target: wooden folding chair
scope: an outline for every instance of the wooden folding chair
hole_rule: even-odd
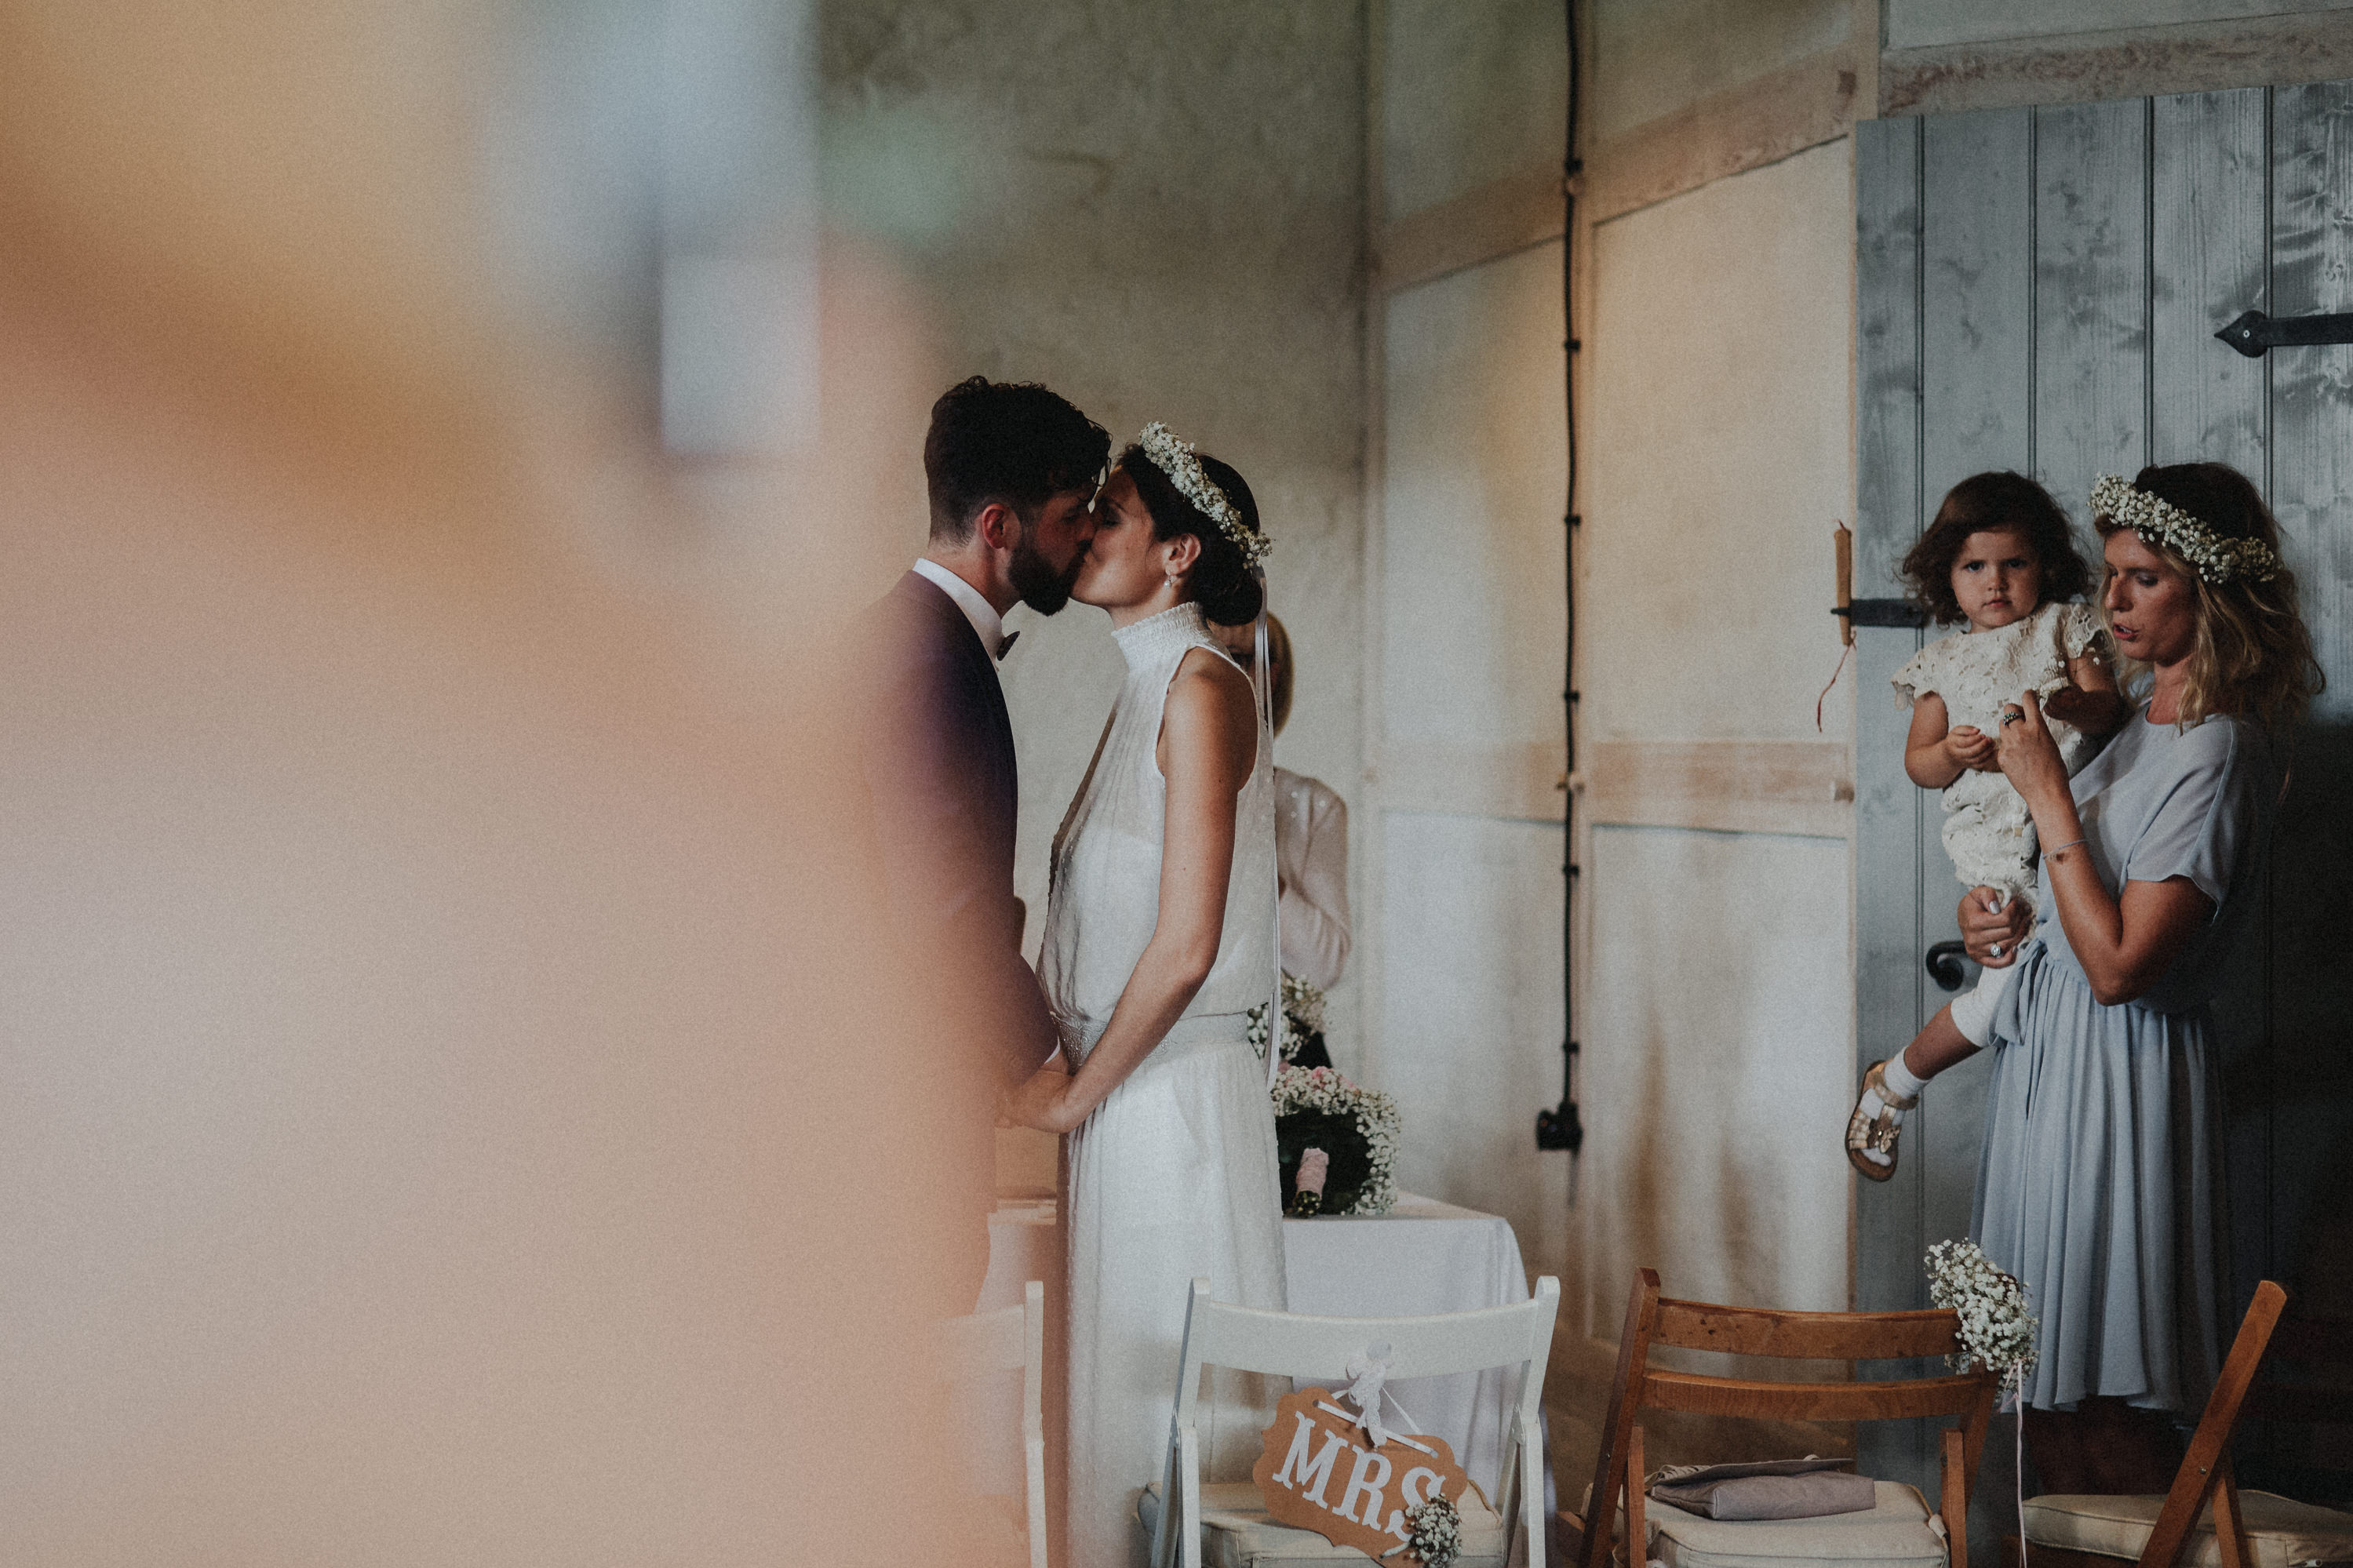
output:
[[[1514,1366],[1522,1373],[1506,1451],[1494,1542],[1485,1548],[1466,1540],[1461,1568],[1501,1567],[1514,1547],[1513,1520],[1516,1510],[1529,1554],[1544,1550],[1544,1486],[1537,1411],[1558,1303],[1558,1281],[1544,1275],[1528,1300],[1509,1306],[1443,1315],[1388,1318],[1322,1317],[1250,1309],[1210,1300],[1207,1278],[1192,1282],[1164,1482],[1139,1502],[1152,1537],[1153,1568],[1201,1568],[1203,1528],[1231,1529],[1237,1537],[1220,1561],[1325,1559],[1369,1563],[1365,1554],[1306,1532],[1262,1522],[1254,1485],[1204,1487],[1196,1420],[1202,1370],[1207,1365],[1273,1375],[1345,1383],[1341,1369],[1375,1342],[1388,1342],[1389,1377],[1401,1380]]]
[[[1021,1421],[1025,1472],[1025,1511],[1030,1568],[1048,1568],[1042,1391],[1044,1307],[1043,1282],[1031,1280],[1026,1283],[1023,1304],[946,1321],[935,1325],[934,1346],[935,1372],[941,1382],[962,1383],[992,1373],[1019,1369],[1022,1373]]]
[[[1997,1392],[1997,1381],[1986,1372],[1879,1382],[1775,1382],[1673,1372],[1650,1365],[1650,1352],[1658,1345],[1763,1358],[1840,1361],[1897,1360],[1958,1352],[1958,1316],[1951,1310],[1849,1313],[1797,1312],[1662,1299],[1657,1272],[1644,1268],[1631,1289],[1588,1509],[1590,1520],[1563,1515],[1579,1568],[1607,1568],[1621,1492],[1630,1563],[1644,1562],[1651,1513],[1658,1515],[1670,1568],[1748,1554],[1824,1563],[1943,1557],[1950,1568],[1967,1568],[1966,1508]],[[1911,1489],[1881,1482],[1873,1510],[1822,1519],[1694,1523],[1678,1510],[1646,1506],[1644,1435],[1637,1417],[1645,1408],[1747,1418],[1846,1422],[1957,1415],[1962,1423],[1943,1435],[1941,1507],[1943,1540]]]
[[[2033,1568],[2118,1568],[2119,1562],[2135,1561],[2142,1568],[2177,1568],[2189,1563],[2218,1568],[2255,1568],[2256,1564],[2353,1561],[2353,1515],[2238,1487],[2229,1449],[2234,1430],[2242,1416],[2275,1423],[2353,1427],[2353,1389],[2346,1385],[2353,1363],[2347,1325],[2283,1322],[2287,1293],[2274,1281],[2260,1283],[2169,1489],[2160,1496],[2044,1496],[2028,1500],[2025,1523]],[[2293,1383],[2265,1378],[2266,1362],[2300,1363],[2306,1375]],[[2005,1562],[2020,1561],[2017,1537],[2005,1540]]]

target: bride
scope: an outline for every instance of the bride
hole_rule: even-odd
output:
[[[1254,620],[1263,594],[1250,569],[1267,547],[1250,490],[1230,466],[1194,453],[1155,423],[1120,457],[1102,493],[1103,516],[1071,595],[1109,612],[1128,672],[1094,759],[1055,839],[1040,973],[1072,1070],[1044,1069],[1011,1094],[1008,1119],[1070,1136],[1066,1151],[1069,1370],[1068,1511],[1071,1560],[1100,1568],[1143,1562],[1146,1551],[1134,1517],[1138,1489],[1161,1478],[1190,1279],[1207,1275],[1216,1299],[1279,1310],[1285,1305],[1276,1140],[1264,1069],[1246,1038],[1249,1011],[1272,991],[1276,879],[1269,740],[1248,679],[1205,627]],[[1247,1475],[1275,1397],[1262,1380],[1219,1371],[1201,1415],[1205,1478]]]

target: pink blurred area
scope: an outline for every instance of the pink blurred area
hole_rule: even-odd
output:
[[[902,550],[889,510],[913,459],[864,435],[935,382],[915,311],[871,264],[822,269],[820,425],[702,487],[666,458],[604,352],[521,304],[484,226],[475,140],[512,19],[493,7],[344,0],[199,7],[162,0],[0,5],[0,1510],[8,1563],[909,1563],[954,1540],[920,1366],[924,1323],[962,1309],[977,1239],[922,1158],[967,1107],[895,1007],[906,986],[882,962],[855,777],[842,772],[822,631]]]

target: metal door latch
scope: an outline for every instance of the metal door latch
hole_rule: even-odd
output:
[[[2353,314],[2319,314],[2274,320],[2257,310],[2248,310],[2213,335],[2246,357],[2262,357],[2273,347],[2328,345],[2353,343]]]

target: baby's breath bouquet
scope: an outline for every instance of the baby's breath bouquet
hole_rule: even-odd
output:
[[[1408,1541],[1381,1553],[1385,1560],[1405,1552],[1426,1568],[1453,1568],[1461,1552],[1461,1518],[1456,1504],[1441,1496],[1435,1496],[1404,1511],[1403,1520],[1409,1533]]]
[[[1282,975],[1282,992],[1284,1020],[1282,1059],[1287,1062],[1294,1061],[1308,1044],[1323,1047],[1326,1000],[1324,992],[1312,984],[1286,971]],[[1261,1061],[1267,1050],[1267,1005],[1263,1003],[1249,1011],[1246,1038]]]
[[[1955,1371],[1965,1371],[1973,1361],[1996,1375],[2017,1416],[2020,1540],[2026,1540],[2022,1496],[2023,1383],[2036,1363],[2039,1320],[2028,1310],[2023,1282],[1993,1264],[1973,1240],[1947,1241],[1932,1246],[1926,1258],[1932,1304],[1957,1311],[1963,1350],[1948,1358]]]
[[[1289,1207],[1303,1161],[1312,1150],[1322,1150],[1327,1157],[1317,1207],[1324,1215],[1376,1215],[1387,1212],[1395,1199],[1393,1168],[1399,1128],[1398,1110],[1388,1095],[1358,1087],[1327,1066],[1310,1069],[1293,1067],[1282,1069],[1270,1090],[1275,1114],[1282,1185]]]
[[[2019,1279],[1994,1265],[1973,1240],[1941,1242],[1931,1247],[1926,1257],[1932,1304],[1958,1313],[1963,1351],[1950,1358],[1955,1371],[1964,1371],[1973,1360],[2000,1377],[2006,1392],[2017,1393],[2036,1362],[2039,1320],[2027,1310],[2025,1289]]]

